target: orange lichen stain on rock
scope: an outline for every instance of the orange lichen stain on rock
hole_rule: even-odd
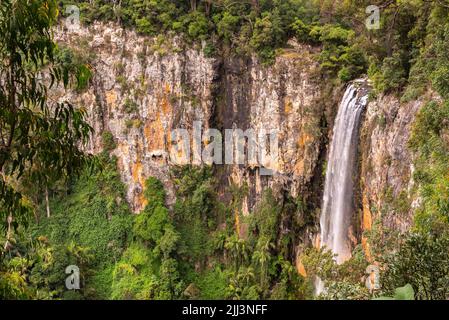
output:
[[[299,274],[305,278],[307,277],[307,273],[305,268],[299,256],[298,256],[296,260],[296,267],[298,274]]]
[[[305,167],[305,158],[304,156],[306,143],[310,140],[309,136],[302,130],[298,138],[297,143],[297,147],[299,155],[297,158],[299,160],[297,160],[293,169],[293,172],[295,176],[302,176],[304,175]]]
[[[137,202],[139,206],[138,210],[139,212],[145,208],[145,207],[148,203],[148,202],[143,193],[143,192],[139,194],[137,198]]]
[[[106,101],[109,107],[110,105],[111,109],[115,109],[116,107],[117,97],[117,93],[113,90],[111,90],[106,92]]]
[[[293,172],[295,176],[303,176],[304,172],[304,159],[300,158],[296,163],[294,167],[294,172]]]
[[[300,136],[299,136],[297,144],[299,149],[305,149],[306,145],[307,145],[313,142],[314,139],[313,136],[309,135],[305,130],[301,130]]]
[[[167,153],[170,153],[170,149],[171,151],[173,141],[172,140],[171,132],[168,132],[163,134],[166,134],[166,149]]]
[[[167,83],[165,83],[165,94],[167,94],[167,95],[171,93],[170,85]]]
[[[132,177],[134,182],[139,184],[142,188],[142,192],[137,195],[136,198],[136,202],[138,205],[139,211],[144,208],[147,204],[147,201],[145,197],[144,198],[145,179],[143,175],[142,164],[140,160],[140,158],[138,158],[138,160],[133,164],[132,169]]]
[[[293,104],[289,98],[285,98],[284,101],[284,112],[287,114],[291,113],[293,109]]]
[[[166,133],[165,127],[163,123],[164,121],[168,123],[172,116],[172,107],[169,101],[169,96],[171,92],[170,86],[166,83],[162,93],[158,94],[156,109],[156,116],[154,120],[148,120],[145,124],[144,130],[144,134],[146,139],[147,147],[149,151],[159,150],[163,150],[168,151],[165,144],[170,142],[170,136],[165,137]]]
[[[369,206],[369,202],[367,198],[366,194],[363,194],[362,204],[363,206],[363,229],[367,231],[371,230],[372,226],[372,217],[371,212]]]
[[[132,173],[133,181],[136,183],[140,183],[140,178],[142,169],[142,165],[140,160],[138,160],[133,164],[132,169]]]
[[[354,231],[352,227],[351,226],[348,230],[348,236],[349,240],[354,246],[358,244],[358,241],[354,234]]]
[[[272,170],[276,172],[281,172],[282,167],[283,169],[283,164],[281,160],[282,159],[276,158],[272,158],[274,159],[270,159],[269,164],[268,162],[266,168]]]
[[[129,156],[129,145],[125,142],[119,142],[118,147],[119,152],[126,156]]]
[[[160,150],[164,149],[164,140],[165,130],[159,115],[157,118],[153,121],[146,121],[144,128],[144,133],[147,145],[148,151]]]
[[[297,141],[298,155],[298,160],[295,165],[293,171],[294,175],[299,176],[303,176],[306,171],[307,165],[306,161],[304,161],[308,158],[307,151],[307,147],[313,143],[314,141],[314,137],[303,130],[302,130]]]
[[[363,194],[362,202],[363,210],[363,221],[362,219],[363,227],[363,231],[370,231],[372,228],[372,215],[369,206],[369,202],[367,197],[366,194]],[[369,262],[371,262],[372,258],[370,250],[370,246],[368,240],[365,236],[362,236],[362,247],[364,251],[366,257]]]
[[[160,98],[161,110],[163,115],[167,115],[172,113],[172,107],[169,101],[169,97],[171,93],[170,85],[167,83],[166,82],[164,90],[161,97]]]
[[[369,247],[368,239],[365,237],[363,235],[361,241],[363,252],[364,250],[365,256],[368,262],[372,262],[372,258],[370,250],[370,245]]]

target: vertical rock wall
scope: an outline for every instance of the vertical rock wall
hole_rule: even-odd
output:
[[[101,134],[105,131],[111,131],[118,148],[113,152],[117,157],[122,178],[128,187],[127,199],[137,213],[145,204],[142,194],[145,179],[150,176],[156,176],[164,182],[169,191],[169,202],[173,202],[173,192],[168,177],[170,164],[171,129],[184,128],[192,132],[194,121],[201,121],[204,131],[209,128],[253,130],[268,129],[278,130],[279,148],[279,160],[275,167],[276,176],[260,176],[259,165],[249,164],[226,166],[226,183],[241,186],[246,183],[251,187],[243,205],[244,214],[251,211],[264,189],[269,186],[287,188],[294,196],[303,190],[313,177],[319,154],[321,137],[320,122],[324,106],[319,103],[320,92],[318,84],[311,77],[317,65],[312,59],[313,48],[292,42],[290,49],[286,50],[271,67],[262,66],[256,59],[245,60],[238,58],[213,59],[205,57],[200,49],[188,48],[180,39],[171,39],[161,42],[157,39],[137,35],[134,31],[126,30],[114,24],[95,23],[89,27],[70,33],[60,30],[55,33],[59,43],[92,55],[92,67],[94,74],[91,85],[86,92],[65,94],[64,98],[69,98],[78,105],[88,108],[95,134],[90,147],[95,153],[101,150]]]
[[[236,57],[208,58],[200,48],[195,48],[176,38],[164,39],[141,36],[130,30],[126,30],[115,24],[96,23],[75,33],[56,29],[56,41],[89,57],[94,76],[88,89],[82,92],[57,91],[54,96],[59,99],[67,99],[89,110],[90,122],[96,131],[88,148],[95,153],[102,150],[101,135],[106,131],[111,132],[117,146],[113,153],[117,156],[120,174],[128,189],[127,199],[136,213],[146,205],[143,195],[145,179],[150,176],[158,177],[167,187],[169,205],[174,202],[174,191],[169,179],[171,138],[172,129],[183,128],[192,133],[194,121],[201,121],[203,129],[216,128],[222,132],[226,129],[274,129],[278,131],[279,147],[279,160],[274,167],[275,176],[260,175],[261,164],[227,165],[216,171],[222,185],[248,186],[242,205],[243,215],[251,212],[266,188],[289,193],[295,197],[305,193],[316,193],[313,200],[319,204],[322,190],[322,164],[326,157],[326,146],[342,90],[338,89],[327,95],[330,101],[323,101],[323,84],[319,82],[317,65],[312,56],[318,49],[292,41],[271,67],[261,65],[256,58],[245,59]],[[410,190],[412,186],[412,156],[407,147],[411,124],[422,103],[418,101],[402,104],[395,97],[383,96],[368,104],[361,130],[358,175],[360,183],[356,185],[360,208],[355,217],[361,231],[370,229],[374,219],[382,216],[382,224],[387,227],[405,230],[410,225],[413,208]],[[359,241],[361,234],[355,234],[355,241]]]

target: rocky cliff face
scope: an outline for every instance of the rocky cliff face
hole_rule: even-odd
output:
[[[242,205],[242,211],[245,215],[253,209],[264,189],[270,187],[278,191],[286,191],[294,196],[306,193],[314,193],[315,201],[319,201],[321,194],[313,184],[322,183],[322,164],[326,154],[326,146],[342,90],[335,90],[324,99],[324,87],[315,76],[317,68],[312,56],[317,49],[291,42],[290,47],[279,56],[273,66],[265,67],[255,58],[245,59],[233,57],[207,58],[201,49],[188,46],[179,39],[164,40],[140,36],[133,31],[126,30],[114,24],[96,23],[75,33],[58,30],[55,35],[59,42],[90,55],[94,74],[90,88],[81,93],[73,92],[64,95],[76,104],[87,108],[95,133],[89,146],[93,152],[101,151],[101,134],[110,130],[117,146],[113,153],[117,156],[121,176],[128,188],[127,198],[135,212],[139,212],[145,204],[143,196],[144,182],[148,176],[157,176],[167,187],[170,204],[175,200],[169,177],[169,169],[173,164],[170,155],[172,145],[171,130],[179,128],[187,129],[192,136],[195,121],[200,121],[203,129],[215,128],[222,132],[226,129],[276,129],[279,142],[279,160],[267,165],[275,175],[261,175],[261,168],[266,165],[259,162],[224,166],[217,175],[224,185],[249,186]],[[384,224],[404,229],[410,224],[410,215],[395,216],[395,203],[388,207],[388,199],[408,198],[411,186],[411,156],[407,148],[410,126],[420,105],[419,101],[401,105],[397,99],[386,96],[369,103],[361,130],[360,163],[360,200],[362,229],[369,229],[375,212],[386,211]]]
[[[117,149],[113,152],[118,158],[122,177],[128,188],[128,199],[137,213],[144,205],[142,194],[146,177],[155,176],[165,182],[170,191],[168,173],[171,163],[170,154],[171,130],[185,127],[192,135],[194,121],[201,121],[203,131],[213,127],[219,130],[230,129],[277,130],[279,142],[279,158],[276,164],[271,164],[275,176],[264,176],[260,174],[260,162],[226,166],[223,176],[228,184],[243,185],[247,183],[251,187],[243,205],[244,213],[250,211],[266,186],[287,188],[295,196],[311,181],[316,169],[321,139],[320,122],[324,106],[317,102],[320,96],[319,85],[311,78],[316,65],[312,60],[312,48],[291,43],[292,47],[279,57],[272,67],[263,67],[255,58],[246,60],[235,58],[212,59],[205,57],[201,50],[189,49],[180,41],[175,39],[159,43],[157,39],[138,36],[135,32],[123,29],[113,24],[97,23],[76,33],[57,32],[57,40],[64,45],[93,52],[92,66],[94,73],[92,84],[86,92],[69,94],[76,104],[88,108],[95,133],[90,148],[94,151],[101,151],[101,133],[106,130],[111,132],[117,144]]]
[[[414,209],[420,204],[413,179],[413,155],[407,146],[415,116],[424,103],[424,99],[403,103],[395,96],[381,96],[370,102],[367,107],[364,121],[361,128],[360,157],[360,167],[359,194],[360,210],[359,219],[362,231],[370,231],[376,221],[384,230],[388,229],[403,233],[411,226]],[[362,237],[362,244],[369,256],[369,245],[366,238]]]
[[[227,168],[228,183],[240,186],[246,184],[249,188],[248,193],[243,202],[243,213],[247,214],[255,205],[263,190],[269,187],[277,192],[286,191],[295,196],[305,192],[311,182],[316,170],[321,170],[318,166],[322,136],[320,125],[325,105],[319,101],[322,93],[320,87],[312,77],[316,65],[311,56],[313,49],[309,47],[291,43],[292,48],[280,55],[273,66],[269,67],[261,66],[256,59],[243,60],[236,58],[226,58],[220,61],[219,78],[220,95],[223,99],[217,103],[215,113],[215,124],[220,128],[224,129],[229,128],[252,129],[258,132],[263,129],[276,130],[279,148],[279,158],[271,166],[273,175],[263,175],[261,163],[239,166],[235,165]]]
[[[159,44],[157,40],[138,36],[135,32],[125,30],[117,25],[97,23],[88,28],[84,28],[77,32],[65,32],[61,30],[55,34],[59,43],[74,48],[89,51],[93,54],[92,60],[93,78],[89,89],[81,94],[71,93],[77,105],[86,107],[89,111],[90,120],[95,130],[90,147],[95,153],[101,150],[101,136],[104,131],[111,131],[117,146],[113,153],[117,157],[121,176],[128,188],[127,199],[136,213],[141,210],[145,204],[143,198],[144,180],[150,176],[156,176],[165,183],[169,192],[169,201],[173,202],[173,193],[168,177],[169,162],[168,155],[170,132],[172,128],[191,128],[194,120],[202,121],[207,128],[213,107],[212,91],[215,74],[214,61],[205,57],[202,53],[196,50],[184,48],[181,43],[175,39],[170,43]],[[166,55],[165,50],[171,51]]]
[[[411,174],[413,170],[412,157],[407,147],[408,140],[410,133],[410,128],[416,113],[421,105],[420,100],[402,104],[395,98],[388,96],[379,98],[369,104],[366,113],[362,129],[362,138],[361,181],[363,193],[363,208],[367,211],[395,211],[393,206],[387,207],[393,200],[401,197],[408,199],[413,182]],[[406,215],[401,217],[396,215],[384,223],[399,226],[402,230],[408,225],[410,216]]]

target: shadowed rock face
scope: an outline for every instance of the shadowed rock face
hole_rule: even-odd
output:
[[[174,191],[169,179],[171,142],[170,135],[172,129],[183,128],[192,133],[194,121],[202,121],[203,131],[209,128],[224,129],[278,129],[279,157],[274,176],[260,176],[260,164],[252,164],[217,166],[215,171],[222,184],[221,194],[224,200],[229,199],[224,189],[231,184],[249,187],[241,208],[244,214],[251,212],[266,188],[271,187],[278,196],[285,194],[306,196],[320,206],[324,183],[322,169],[334,119],[330,115],[335,114],[342,92],[337,88],[323,100],[323,81],[316,76],[318,67],[312,56],[318,49],[292,41],[289,48],[279,55],[274,65],[267,67],[260,64],[255,57],[245,59],[231,56],[216,58],[207,58],[200,48],[187,47],[179,38],[167,39],[162,45],[153,38],[138,35],[133,31],[124,29],[115,24],[96,23],[75,33],[56,30],[56,41],[92,56],[91,66],[94,74],[90,87],[84,92],[66,92],[55,90],[52,98],[67,98],[75,104],[89,109],[90,121],[95,130],[89,148],[92,152],[101,152],[101,133],[110,130],[118,147],[112,153],[117,156],[120,174],[128,189],[127,199],[134,211],[139,212],[145,205],[143,194],[144,182],[148,176],[155,176],[163,182],[168,192],[168,206],[174,203]],[[408,188],[411,158],[406,147],[409,127],[420,104],[396,105],[390,110],[391,97],[382,97],[367,105],[366,120],[362,120],[362,133],[360,141],[361,161],[359,180],[354,185],[356,195],[364,194],[367,208],[378,202],[381,189],[391,185],[395,193]],[[382,131],[373,122],[382,109],[387,115],[386,129]],[[378,160],[389,155],[394,159],[388,178],[384,177],[386,169]],[[361,217],[362,201],[357,199],[355,213]],[[359,218],[352,222],[359,230],[362,226]],[[399,224],[408,224],[406,219]]]

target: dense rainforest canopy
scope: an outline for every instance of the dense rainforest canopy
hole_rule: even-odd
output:
[[[416,299],[448,299],[449,293],[449,0],[429,0],[334,1],[328,0],[189,0],[92,0],[88,1],[2,0],[0,4],[0,220],[0,299],[313,299],[314,275],[326,281],[328,289],[320,298],[341,299],[368,299],[381,295],[393,295],[396,288],[410,284]],[[230,187],[231,200],[226,204],[219,200],[214,168],[185,166],[173,169],[170,175],[176,191],[176,203],[171,207],[166,206],[166,191],[160,181],[151,177],[146,181],[145,198],[148,204],[139,215],[133,215],[125,199],[125,187],[120,180],[115,157],[110,154],[115,142],[108,132],[103,133],[103,152],[95,156],[86,154],[83,149],[92,131],[82,106],[50,101],[48,91],[58,85],[74,91],[86,89],[92,75],[86,60],[53,42],[52,29],[66,13],[64,9],[69,3],[79,6],[82,23],[87,25],[99,21],[113,21],[144,35],[156,37],[160,43],[176,36],[209,56],[256,56],[268,67],[293,39],[320,49],[314,59],[320,64],[319,76],[325,82],[338,85],[365,75],[373,82],[372,98],[386,94],[397,96],[405,103],[419,98],[431,90],[439,99],[431,99],[420,109],[413,125],[409,146],[414,155],[414,178],[419,186],[420,201],[410,231],[402,235],[375,228],[368,234],[376,260],[382,266],[381,289],[372,294],[361,281],[368,263],[361,248],[355,248],[352,259],[337,266],[329,251],[305,248],[301,260],[309,276],[298,275],[294,257],[295,238],[278,231],[285,222],[293,233],[315,219],[308,203],[289,195],[277,200],[269,189],[253,213],[247,217],[248,236],[242,239],[234,227],[234,212],[239,206],[245,188]],[[66,290],[64,269],[69,265],[78,265],[81,276],[81,290]],[[380,10],[380,29],[367,28],[367,8],[375,4]],[[392,201],[397,211],[411,205]]]

